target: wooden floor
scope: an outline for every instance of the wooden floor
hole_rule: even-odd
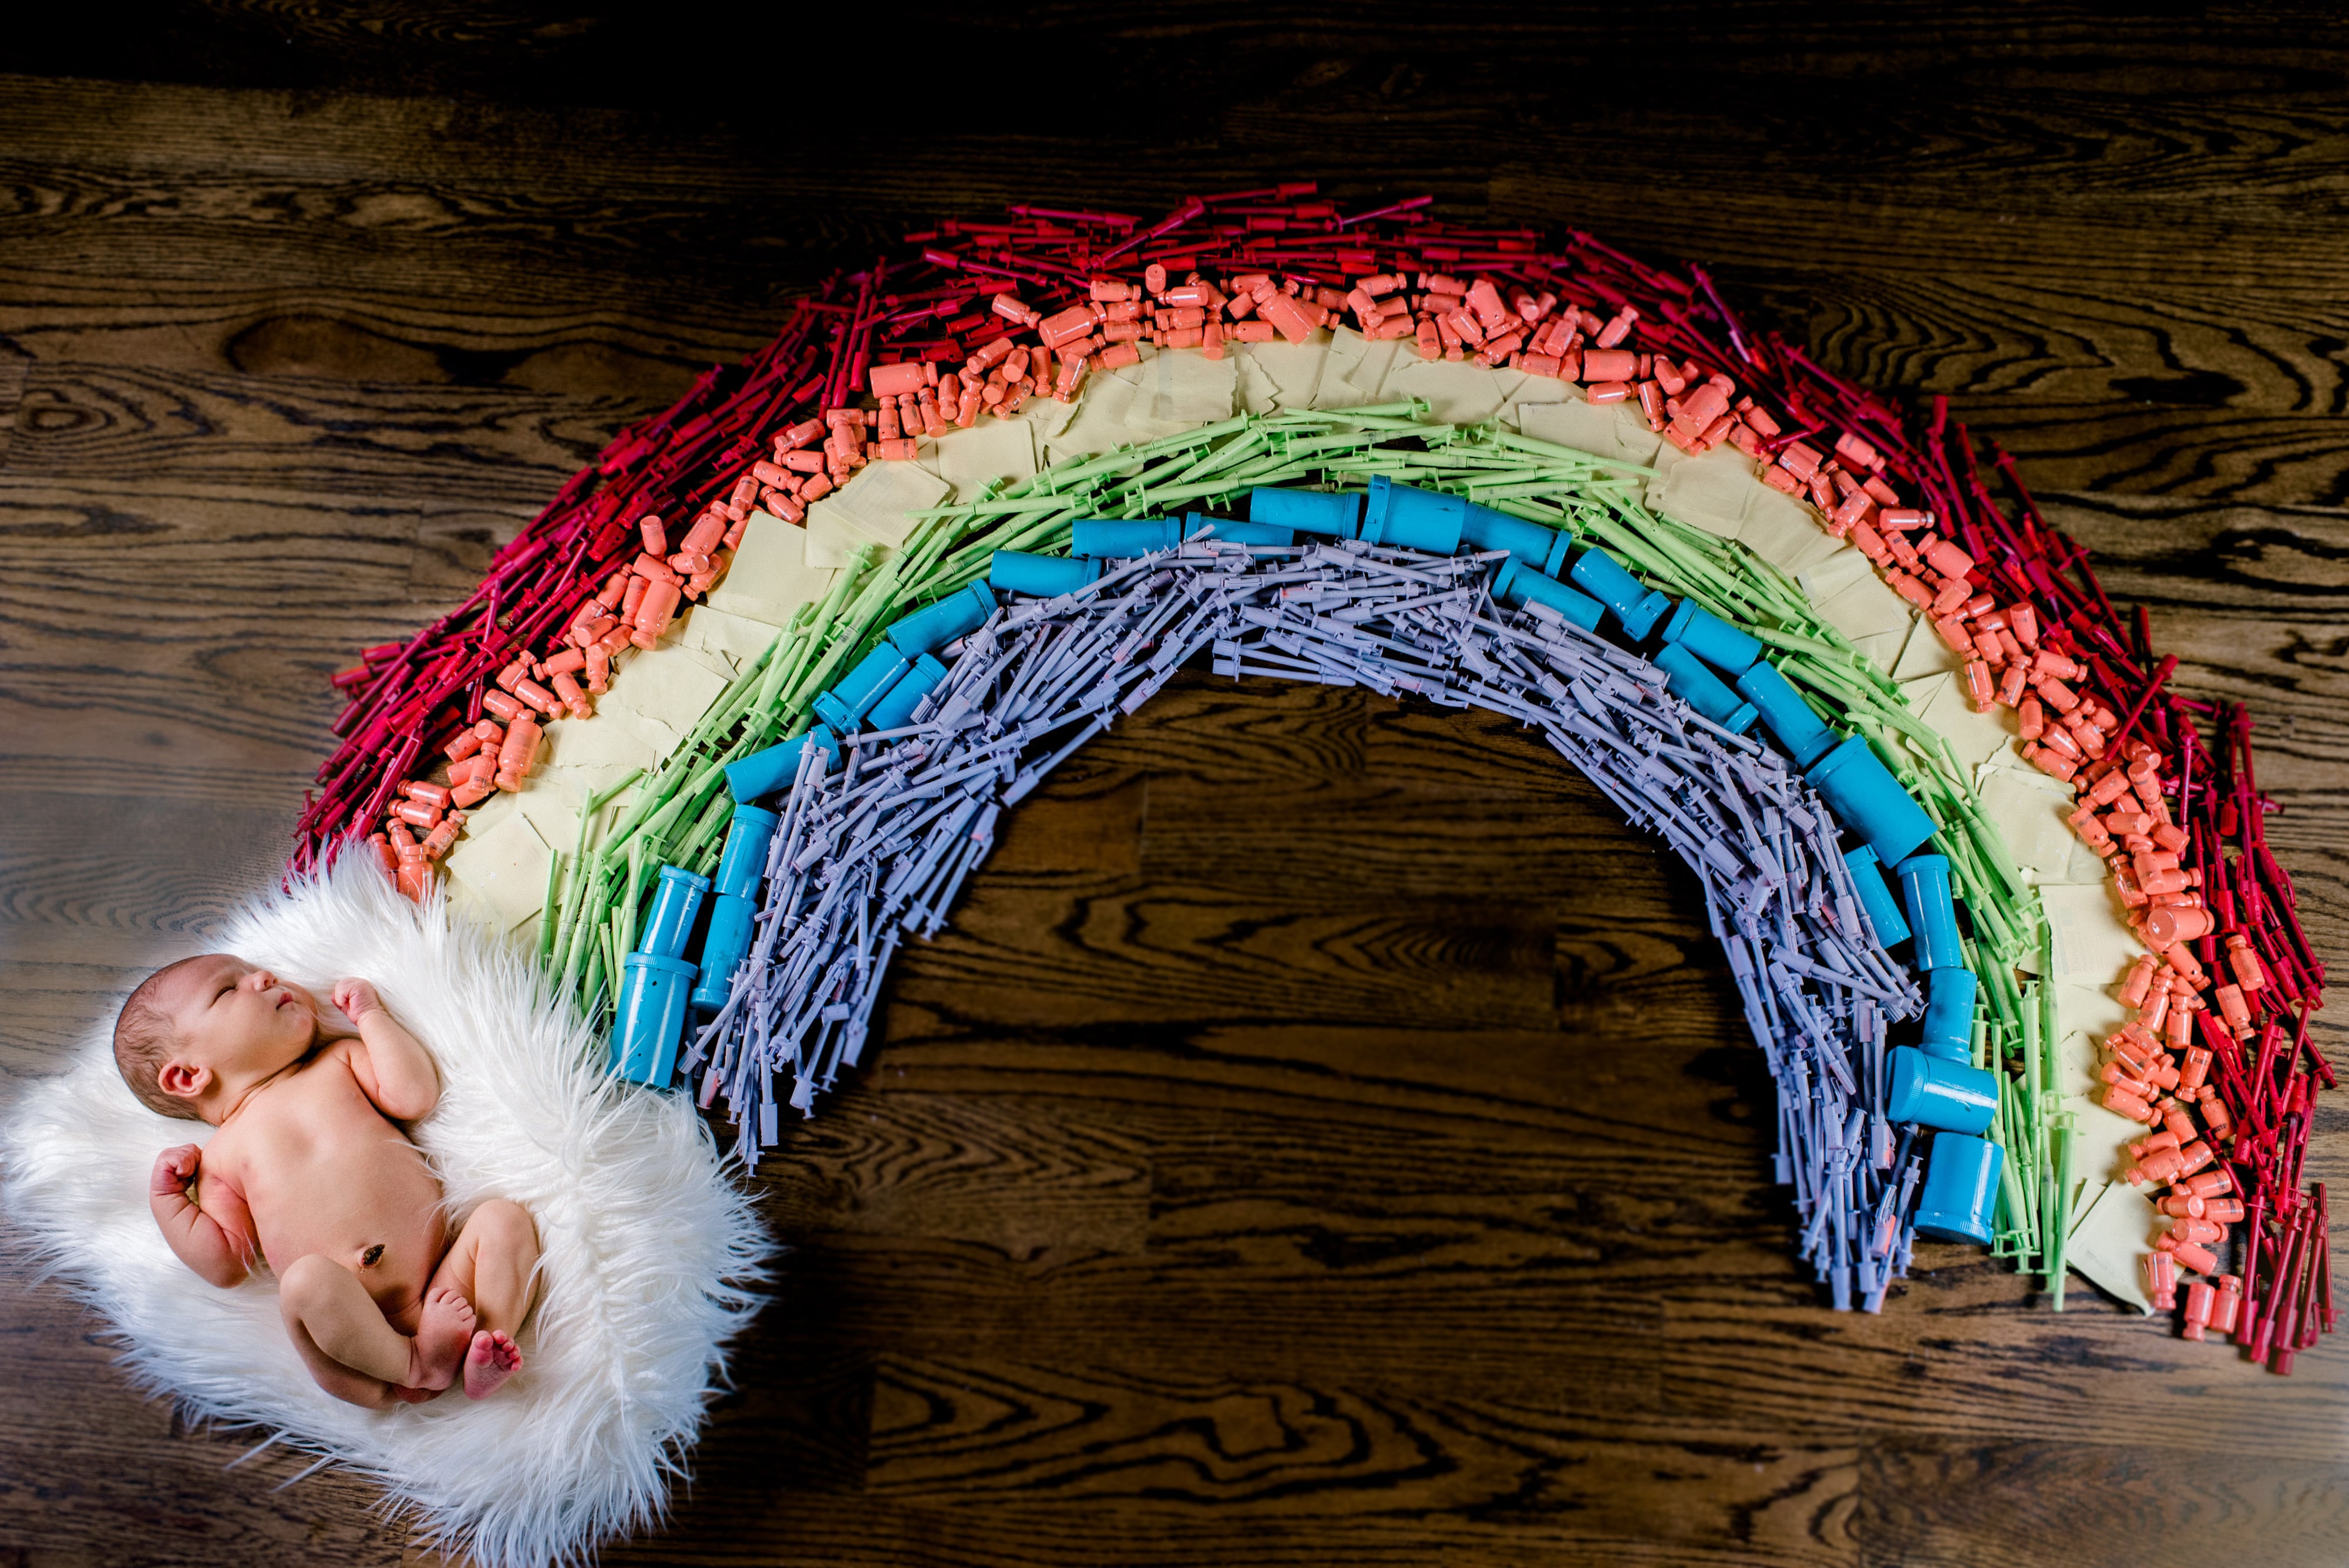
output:
[[[2020,455],[2027,483],[2153,623],[2186,688],[2253,701],[2282,854],[2321,952],[2340,961],[2349,923],[2349,43],[2319,6],[2302,17],[2129,22],[2055,6],[1884,5],[1836,22],[1742,5],[888,6],[870,57],[783,11],[755,24],[516,4],[296,7],[219,2],[11,19],[0,107],[0,1096],[52,1071],[145,965],[193,949],[225,902],[271,876],[333,710],[325,673],[434,614],[608,431],[768,336],[796,286],[928,214],[1027,197],[1160,212],[1185,192],[1317,173],[1346,199],[1433,192],[1453,213],[1553,223],[1714,265],[1728,293],[1848,374],[1951,404]],[[2279,1380],[2075,1292],[2064,1315],[1974,1252],[1934,1247],[1880,1318],[1830,1314],[1788,1262],[1788,1210],[1766,1182],[1764,1083],[1689,877],[1504,724],[1343,693],[1190,680],[1089,751],[1018,817],[949,935],[903,957],[872,1070],[760,1172],[764,1212],[794,1248],[666,1531],[612,1552],[611,1564],[1611,1563],[2328,1565],[2349,1558],[2349,1355],[2333,1342]],[[92,1318],[17,1267],[0,1279],[0,1565],[396,1563],[407,1550],[359,1484],[243,1452],[129,1393]],[[2312,1175],[2349,1178],[2343,1099],[2323,1114]],[[848,96],[825,80],[886,61],[887,82]]]

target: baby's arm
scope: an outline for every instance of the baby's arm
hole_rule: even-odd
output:
[[[200,1146],[190,1144],[166,1150],[160,1155],[150,1177],[150,1210],[173,1252],[209,1283],[228,1289],[241,1283],[249,1272],[250,1260],[215,1219],[201,1210],[187,1194],[202,1161]]]
[[[347,979],[336,983],[333,1002],[357,1024],[366,1052],[353,1055],[354,1075],[381,1112],[395,1121],[410,1122],[429,1115],[436,1105],[441,1085],[438,1067],[429,1052],[384,1006],[371,984],[363,980]]]

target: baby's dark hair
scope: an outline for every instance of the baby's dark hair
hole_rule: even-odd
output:
[[[158,1076],[179,1043],[169,1017],[156,998],[168,976],[210,955],[199,955],[168,965],[147,977],[125,1001],[113,1031],[113,1050],[120,1075],[139,1100],[149,1108],[165,1116],[181,1119],[202,1119],[198,1109],[190,1102],[163,1091]]]

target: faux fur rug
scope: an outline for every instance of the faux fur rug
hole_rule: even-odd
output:
[[[352,855],[321,878],[254,901],[233,917],[216,943],[325,996],[337,976],[363,976],[438,1057],[445,1085],[439,1108],[415,1129],[459,1218],[489,1196],[517,1199],[533,1214],[544,1251],[539,1305],[522,1336],[525,1371],[497,1397],[369,1412],[333,1400],[311,1381],[280,1323],[274,1281],[264,1271],[232,1291],[210,1287],[171,1253],[147,1208],[148,1171],[162,1147],[209,1138],[212,1127],[149,1112],[120,1081],[110,1053],[111,1014],[94,1023],[70,1072],[36,1085],[0,1128],[0,1175],[11,1215],[42,1254],[119,1332],[132,1376],[199,1417],[265,1428],[376,1480],[424,1541],[499,1568],[585,1561],[599,1542],[656,1522],[724,1370],[723,1344],[750,1318],[770,1244],[689,1103],[608,1079],[584,1028],[553,1003],[530,964],[490,936],[401,899],[367,857]]]

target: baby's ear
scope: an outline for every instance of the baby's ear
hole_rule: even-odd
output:
[[[199,1098],[211,1083],[212,1069],[208,1066],[192,1064],[175,1058],[165,1063],[157,1074],[157,1085],[166,1095],[192,1102]]]

